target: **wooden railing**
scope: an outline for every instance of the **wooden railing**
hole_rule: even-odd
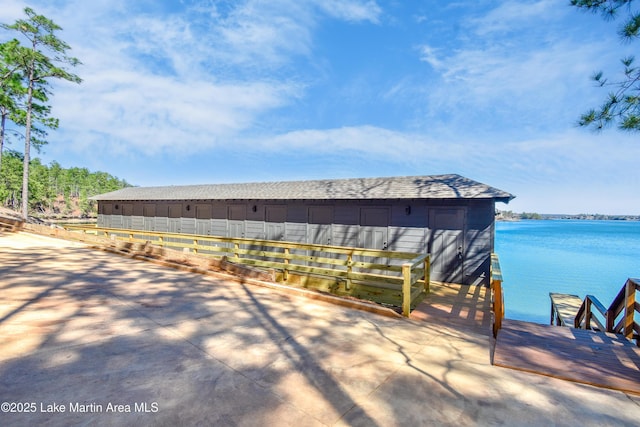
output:
[[[210,257],[224,258],[229,262],[276,270],[281,273],[283,280],[287,281],[291,274],[314,275],[330,278],[342,283],[345,289],[349,290],[354,284],[365,284],[379,289],[388,297],[397,295],[397,302],[393,304],[402,308],[402,315],[409,316],[411,308],[419,298],[429,291],[430,273],[430,254],[421,254],[335,246],[291,243],[291,242],[170,233],[164,233],[139,230],[128,230],[87,226],[65,226],[67,230],[91,234],[136,243],[148,242],[158,246],[183,250]]]
[[[502,320],[504,317],[504,299],[502,285],[503,280],[498,255],[494,253],[491,256],[491,276],[490,285],[492,297],[493,330],[494,337],[496,337],[498,332],[502,325]]]
[[[574,320],[574,327],[584,329],[588,329],[602,331],[606,331],[606,328],[601,319],[607,317],[607,310],[601,302],[593,295],[587,295],[579,309]]]
[[[640,346],[640,325],[635,319],[636,313],[640,313],[640,305],[636,299],[636,292],[640,290],[640,280],[629,278],[614,299],[608,309],[605,309],[598,299],[591,295],[587,295],[576,316],[574,322],[574,327],[579,328],[597,330],[621,334],[627,338],[636,341],[637,346]]]
[[[22,229],[23,227],[23,221],[4,217],[0,217],[0,230],[12,232],[18,231]]]

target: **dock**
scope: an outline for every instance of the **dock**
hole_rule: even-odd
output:
[[[505,319],[503,325],[497,336],[493,361],[494,365],[600,387],[636,394],[640,394],[640,349],[630,341],[615,334],[541,324]]]
[[[423,300],[411,313],[411,319],[433,325],[438,325],[442,327],[455,327],[457,330],[489,336],[491,332],[492,323],[491,304],[491,296],[488,288],[480,286],[463,285],[448,283],[432,282],[430,291]]]
[[[559,293],[549,293],[551,301],[551,316],[550,325],[574,327],[574,320],[583,302],[581,298],[576,295]]]

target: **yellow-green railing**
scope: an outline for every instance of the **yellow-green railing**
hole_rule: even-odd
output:
[[[430,254],[421,254],[325,245],[305,244],[257,239],[235,238],[137,230],[128,230],[87,226],[66,226],[66,230],[92,234],[120,240],[142,243],[147,242],[162,247],[186,250],[195,254],[220,258],[225,257],[227,261],[280,271],[284,281],[291,274],[317,275],[333,278],[344,283],[345,289],[349,289],[353,283],[362,283],[399,296],[396,306],[401,307],[403,315],[408,316],[414,303],[429,290],[430,274]]]

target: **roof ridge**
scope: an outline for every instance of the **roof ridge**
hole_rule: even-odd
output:
[[[513,198],[511,194],[457,174],[442,174],[440,175],[373,177],[260,182],[205,184],[196,184],[142,187],[131,187],[91,197],[95,200],[217,200],[240,199],[244,200],[293,199],[327,200],[336,199],[393,199],[492,198],[507,201]]]

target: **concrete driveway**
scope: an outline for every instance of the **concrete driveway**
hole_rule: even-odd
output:
[[[27,234],[0,234],[0,425],[134,425],[306,426],[533,425],[632,426],[640,421],[640,397],[491,366],[489,335],[433,323],[385,317],[286,294],[256,285],[184,272],[89,249],[79,244]]]

